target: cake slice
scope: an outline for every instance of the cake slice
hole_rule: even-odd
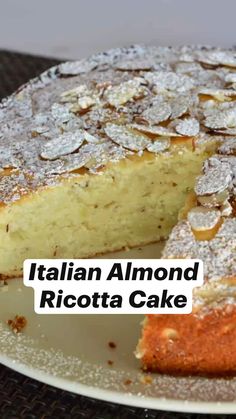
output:
[[[194,193],[189,196],[183,209],[180,213],[180,220],[173,230],[163,252],[163,258],[201,258],[204,263],[204,285],[193,290],[193,312],[188,315],[148,315],[145,320],[141,339],[138,346],[137,355],[141,359],[145,369],[164,373],[185,375],[190,374],[213,375],[235,375],[236,371],[236,244],[235,191],[236,159],[234,155],[236,143],[235,139],[229,138],[219,147],[218,152],[204,163],[203,172],[197,179],[195,184]]]

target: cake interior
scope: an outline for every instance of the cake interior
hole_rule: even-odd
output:
[[[24,260],[28,258],[86,258],[98,254],[146,244],[166,238],[177,220],[178,212],[183,205],[187,194],[193,187],[195,178],[200,172],[202,163],[213,151],[214,146],[208,144],[197,148],[193,153],[193,148],[179,145],[173,146],[171,152],[156,155],[145,151],[142,156],[134,155],[124,159],[114,164],[110,163],[97,174],[93,174],[86,172],[75,173],[73,177],[63,178],[57,186],[43,188],[23,197],[15,203],[1,207],[0,224],[0,272],[2,276],[18,276],[22,274],[22,265]]]

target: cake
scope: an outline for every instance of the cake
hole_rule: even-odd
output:
[[[177,48],[132,46],[128,48],[111,50],[79,61],[62,63],[28,83],[0,104],[0,274],[2,279],[21,276],[23,261],[29,258],[86,258],[113,251],[142,245],[169,238],[163,254],[165,258],[200,257],[207,265],[204,287],[196,290],[194,296],[194,310],[191,315],[147,316],[137,353],[144,368],[154,371],[173,373],[235,373],[236,359],[230,350],[236,341],[234,322],[234,268],[236,223],[235,218],[234,189],[236,134],[236,54],[234,50],[205,47],[181,47]],[[206,345],[206,330],[210,338]]]

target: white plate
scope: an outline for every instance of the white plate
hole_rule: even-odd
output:
[[[140,333],[140,323],[143,316],[133,315],[38,315],[33,312],[33,289],[24,287],[21,280],[13,280],[8,282],[8,290],[0,293],[0,362],[13,369],[30,377],[62,389],[108,401],[146,408],[188,412],[209,413],[236,413],[236,379],[225,380],[221,379],[206,379],[197,377],[179,378],[154,374],[148,376],[152,378],[149,384],[146,379],[147,375],[141,371],[139,363],[133,355]],[[161,244],[156,244],[139,249],[107,255],[106,257],[123,257],[132,258],[159,257]],[[5,321],[12,318],[17,314],[27,317],[28,323],[24,332],[17,335],[11,332]],[[108,341],[113,341],[118,345],[115,349],[109,348]],[[113,365],[108,365],[109,360],[113,361]]]

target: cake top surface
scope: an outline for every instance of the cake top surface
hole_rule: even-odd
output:
[[[0,199],[2,204],[12,203],[34,190],[59,183],[62,178],[77,176],[79,169],[84,168],[88,173],[95,174],[108,162],[114,162],[133,154],[141,155],[144,151],[155,154],[162,153],[170,153],[173,139],[179,138],[184,140],[191,138],[196,142],[209,141],[215,137],[224,141],[219,151],[221,157],[216,159],[228,160],[230,155],[234,154],[236,130],[236,51],[206,47],[185,47],[177,48],[132,46],[134,47],[113,50],[78,61],[63,63],[50,69],[18,90],[15,94],[2,101],[0,108]],[[230,158],[231,163],[226,162],[220,178],[221,189],[232,184],[232,176],[228,174],[228,164],[232,173],[234,160]],[[204,179],[198,185],[201,194],[217,188],[212,181]]]

